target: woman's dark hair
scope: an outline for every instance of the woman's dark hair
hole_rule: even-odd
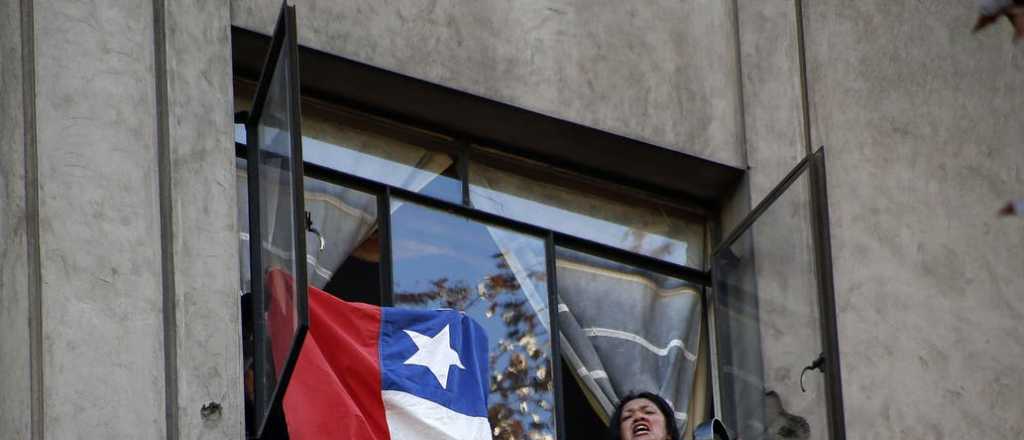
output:
[[[614,411],[610,420],[609,433],[609,440],[621,440],[621,435],[620,431],[622,414],[624,406],[631,401],[642,398],[650,401],[655,404],[662,414],[666,425],[666,430],[671,440],[680,440],[680,434],[679,429],[675,421],[674,412],[668,402],[660,396],[650,392],[635,392],[629,394],[621,399]]]

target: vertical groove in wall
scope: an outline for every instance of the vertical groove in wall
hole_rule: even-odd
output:
[[[171,195],[171,173],[170,154],[167,68],[165,6],[164,0],[153,0],[154,22],[154,67],[156,92],[155,96],[156,110],[158,176],[161,244],[161,273],[163,329],[165,408],[166,440],[175,440],[179,439],[178,411],[176,304],[175,298],[173,244],[173,207]]]
[[[44,436],[43,356],[42,349],[42,296],[39,206],[38,158],[36,133],[35,88],[35,59],[34,16],[32,0],[21,0],[21,18],[22,92],[24,151],[25,206],[28,280],[29,328],[29,347],[31,407],[30,411],[31,439],[42,440]]]
[[[749,170],[749,157],[746,132],[747,130],[746,123],[745,100],[743,83],[744,79],[742,64],[742,46],[739,13],[739,0],[733,0],[732,4],[733,8],[732,20],[735,42],[734,46],[737,72],[737,96],[739,136],[738,142],[742,153],[743,166]]]
[[[798,57],[800,80],[800,90],[805,154],[811,154],[813,150],[811,138],[811,123],[810,118],[808,80],[806,58],[805,36],[804,32],[802,0],[794,0],[795,4],[795,16],[797,33]]]

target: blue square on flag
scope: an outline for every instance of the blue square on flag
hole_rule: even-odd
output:
[[[384,401],[393,438],[441,438],[425,435],[431,429],[423,424],[437,424],[436,428],[448,431],[451,438],[464,439],[491,438],[487,415],[487,397],[489,388],[487,338],[483,328],[463,313],[451,310],[419,310],[382,308],[380,350]],[[408,433],[408,437],[397,432]]]
[[[318,289],[309,288],[310,327],[302,347],[292,380],[284,399],[284,407],[290,436],[293,440],[351,438],[374,440],[429,439],[448,440],[491,440],[491,428],[487,417],[489,385],[488,341],[484,328],[464,314],[453,310],[419,310],[388,308],[342,301]]]

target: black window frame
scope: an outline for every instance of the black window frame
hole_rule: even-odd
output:
[[[265,313],[267,296],[262,276],[263,270],[261,220],[260,203],[260,181],[261,153],[258,129],[274,75],[284,73],[286,77],[288,125],[292,128],[288,134],[290,142],[288,179],[292,189],[291,200],[293,229],[290,234],[296,263],[292,274],[295,287],[307,285],[303,183],[303,166],[301,136],[301,107],[299,81],[297,31],[295,7],[283,3],[276,22],[274,32],[263,62],[251,110],[236,116],[245,124],[247,172],[248,177],[250,248],[250,282],[251,308],[249,312],[253,330],[253,401],[251,419],[246,421],[246,433],[257,438],[280,435],[283,416],[283,398],[299,355],[309,325],[308,300],[305,288],[296,288],[295,294],[297,322],[293,338],[279,375],[273,371],[269,344],[270,332]],[[276,66],[281,57],[285,57],[285,72],[277,72]],[[268,373],[278,376],[273,384],[267,382]]]

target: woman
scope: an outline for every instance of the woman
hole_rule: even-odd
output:
[[[673,418],[674,413],[667,401],[655,394],[648,392],[628,394],[620,402],[612,415],[608,437],[612,440],[680,440],[680,432]]]

